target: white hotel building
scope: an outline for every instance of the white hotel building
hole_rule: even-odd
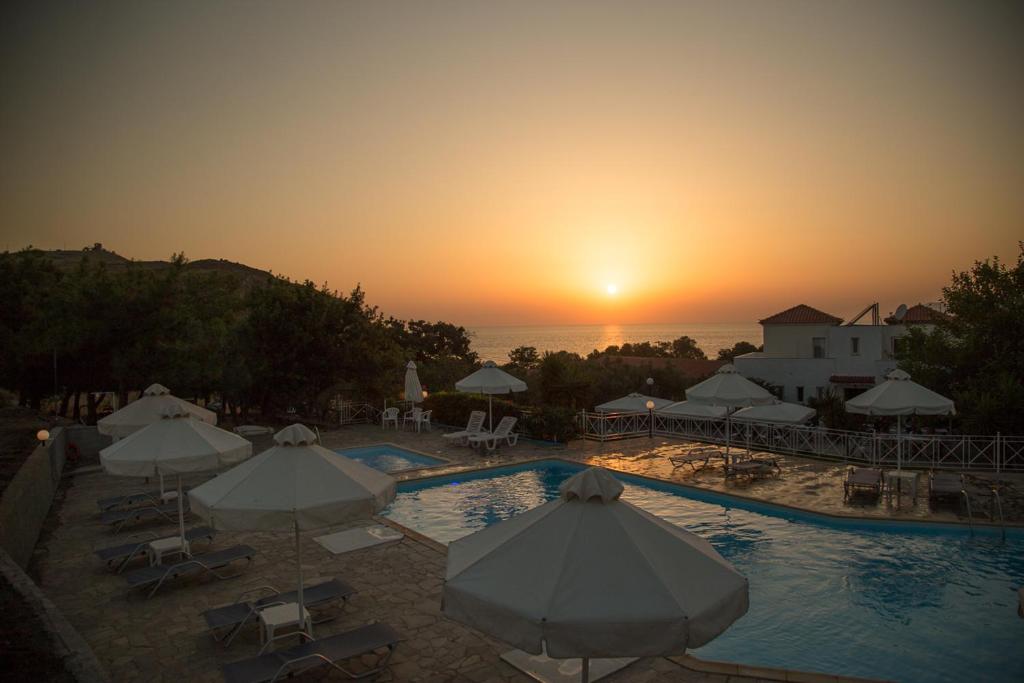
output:
[[[750,353],[736,357],[733,364],[744,377],[763,380],[781,388],[781,399],[804,404],[810,397],[822,395],[830,388],[835,388],[845,400],[884,380],[885,375],[896,367],[894,353],[900,338],[906,335],[909,325],[932,326],[943,314],[929,307],[919,304],[908,309],[904,306],[881,324],[877,304],[870,305],[850,322],[802,304],[759,321],[763,328],[763,351]],[[859,324],[860,319],[870,312],[872,316],[871,324]]]

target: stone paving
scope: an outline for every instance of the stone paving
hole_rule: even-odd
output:
[[[140,537],[127,530],[116,536],[100,524],[94,500],[116,493],[138,490],[141,483],[96,471],[76,473],[59,510],[55,531],[39,546],[41,587],[88,642],[115,681],[219,681],[221,664],[254,655],[259,647],[258,631],[252,626],[226,650],[206,633],[201,611],[233,601],[244,591],[267,583],[286,590],[294,586],[296,572],[293,537],[285,533],[221,533],[214,539],[214,549],[245,542],[259,550],[254,564],[238,577],[228,580],[190,579],[165,587],[153,598],[127,594],[125,581],[102,566],[91,551]],[[334,556],[311,539],[352,524],[303,534],[303,572],[307,582],[338,576],[359,590],[334,620],[317,626],[317,635],[328,635],[377,620],[394,626],[405,637],[379,681],[465,681],[493,683],[530,680],[498,658],[509,647],[441,616],[440,598],[445,562],[445,547],[412,533],[396,544]],[[324,444],[332,448],[388,442],[451,460],[451,465],[400,474],[401,479],[538,458],[558,457],[742,495],[840,514],[955,519],[953,513],[928,513],[926,499],[897,511],[882,503],[849,505],[842,502],[842,466],[783,457],[781,477],[747,484],[724,480],[720,464],[694,474],[688,467],[673,470],[663,456],[690,445],[655,438],[609,443],[576,442],[568,448],[525,442],[489,457],[444,443],[439,433],[383,432],[379,427],[356,425],[325,433]],[[756,681],[755,677],[734,675],[743,669],[718,666],[719,673],[695,671],[687,659],[645,658],[605,680],[617,683],[648,681]],[[156,523],[137,530],[174,533],[174,525]],[[335,678],[338,674],[324,667],[305,678]],[[374,658],[366,656],[354,667],[372,666]],[[195,486],[206,478],[198,476],[184,482]],[[834,677],[810,677],[805,680],[838,680]],[[270,442],[257,441],[257,453]]]

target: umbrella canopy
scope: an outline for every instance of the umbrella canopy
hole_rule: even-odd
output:
[[[890,372],[886,377],[886,381],[859,395],[845,402],[845,407],[848,412],[871,415],[885,416],[922,415],[946,415],[955,414],[955,406],[953,401],[912,381],[909,374],[902,370],[897,369]]]
[[[404,390],[405,399],[414,403],[423,402],[423,390],[417,372],[417,368],[415,362],[409,361],[406,367]]]
[[[296,525],[303,530],[314,529],[339,523],[348,519],[370,516],[384,507],[395,497],[396,483],[392,477],[317,445],[316,435],[302,424],[293,424],[274,435],[276,445],[189,492],[189,497],[194,511],[216,528],[226,530],[290,530]]]
[[[275,446],[189,492],[192,508],[214,528],[225,530],[294,530],[298,585],[298,614],[304,613],[303,581],[299,530],[314,529],[372,515],[390,503],[396,492],[396,482],[392,477],[319,446],[315,434],[304,425],[293,424],[274,435]]]
[[[771,404],[753,406],[741,409],[732,414],[732,419],[739,421],[774,423],[797,424],[805,423],[817,415],[815,410],[803,405],[778,401]]]
[[[178,494],[179,532],[185,549],[183,500],[180,474],[207,471],[241,462],[252,454],[252,443],[240,436],[194,418],[183,406],[171,404],[166,406],[163,418],[118,441],[100,452],[101,465],[110,474],[125,476],[145,477],[168,474],[178,474]]]
[[[108,416],[99,420],[97,424],[98,431],[103,434],[116,437],[125,437],[159,420],[173,405],[183,409],[199,420],[213,425],[217,423],[216,413],[171,395],[170,390],[159,384],[153,384],[146,389],[140,398]]]
[[[726,408],[722,406],[716,406],[698,403],[691,401],[680,401],[659,409],[657,412],[662,415],[691,417],[714,418],[724,418],[728,412]]]
[[[777,400],[769,391],[740,375],[732,364],[725,364],[711,377],[686,390],[687,399],[694,402],[731,408],[770,404]]]
[[[526,383],[502,370],[492,361],[486,361],[480,369],[459,381],[455,385],[458,391],[470,393],[482,393],[488,395],[488,428],[493,430],[493,415],[491,399],[492,395],[526,391],[528,387]]]
[[[598,412],[648,412],[647,401],[653,401],[655,410],[659,410],[671,404],[670,400],[653,397],[634,392],[622,397],[596,406],[595,410]]]
[[[544,649],[554,658],[651,656],[683,653],[687,648],[700,647],[720,634],[748,610],[748,581],[702,538],[619,499],[624,488],[608,471],[591,467],[562,483],[559,498],[449,544],[442,610],[448,616],[536,655]]]

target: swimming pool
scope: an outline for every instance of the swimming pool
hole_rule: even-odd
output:
[[[1024,583],[1024,531],[1008,530],[1006,544],[992,531],[972,539],[966,529],[940,525],[839,520],[616,473],[624,484],[626,500],[705,537],[750,580],[750,611],[723,635],[693,653],[707,659],[905,681],[1024,681],[1024,621],[1016,616],[1016,588]],[[445,543],[555,498],[559,483],[582,467],[565,461],[549,460],[460,475],[400,483],[398,496],[384,514],[397,522]]]
[[[379,470],[390,473],[413,469],[426,468],[449,464],[446,460],[429,456],[402,448],[391,444],[381,444],[371,446],[336,449],[335,452]]]

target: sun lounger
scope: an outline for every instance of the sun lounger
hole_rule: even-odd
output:
[[[466,427],[464,430],[443,434],[442,438],[447,441],[460,443],[462,445],[468,445],[469,441],[469,437],[479,435],[484,432],[483,424],[486,417],[486,413],[482,411],[471,411]]]
[[[178,503],[176,502],[119,510],[109,510],[101,515],[102,523],[113,526],[115,534],[120,532],[123,527],[130,522],[139,522],[153,519],[162,518],[168,521],[177,521]],[[183,502],[184,511],[188,511],[188,502],[186,498]]]
[[[518,440],[518,434],[511,431],[517,422],[517,418],[508,416],[502,418],[497,427],[493,433],[483,432],[479,434],[468,437],[468,441],[469,445],[474,447],[483,446],[488,453],[495,451],[500,443],[504,441],[510,447],[515,446]]]
[[[281,593],[271,586],[263,586],[243,593],[235,603],[214,608],[203,613],[204,618],[215,640],[224,640],[226,645],[230,643],[245,624],[251,622],[255,623],[257,614],[264,608],[285,603],[297,602],[297,590]],[[306,608],[321,606],[339,600],[346,602],[348,598],[356,593],[355,589],[337,578],[315,585],[304,587],[303,601]],[[262,591],[270,591],[270,594],[256,600],[246,600],[246,596]],[[328,619],[313,622],[320,623]]]
[[[944,499],[953,499],[959,501],[965,487],[962,475],[952,472],[932,472],[929,477],[929,500]]]
[[[376,676],[383,671],[401,638],[391,627],[384,624],[370,624],[347,632],[303,643],[293,647],[225,665],[222,669],[226,683],[271,683],[308,669],[327,664],[352,679]],[[382,655],[375,668],[358,673],[344,667],[341,662],[377,651],[387,647],[387,653]]]
[[[153,533],[151,538],[144,540],[96,550],[95,554],[111,568],[116,567],[119,574],[129,562],[135,558],[145,556],[147,551],[147,547],[152,541],[164,538],[173,538],[177,536],[166,536],[160,537]],[[211,542],[216,531],[209,527],[202,526],[186,530],[185,537],[190,544],[204,539]]]
[[[225,575],[216,571],[244,558],[250,565],[256,552],[253,548],[247,545],[238,545],[229,548],[195,556],[174,564],[164,564],[135,570],[123,575],[130,589],[152,587],[146,597],[151,597],[167,581],[190,574],[200,574],[209,572],[219,579],[230,578],[239,574]]]
[[[697,471],[697,465],[700,464],[701,469],[708,466],[710,459],[715,456],[724,457],[722,451],[715,447],[698,447],[692,449],[685,454],[669,456],[669,460],[673,465],[673,469],[677,469],[682,466],[689,465],[693,471]]]
[[[152,505],[161,505],[171,500],[176,499],[177,494],[177,490],[171,490],[165,491],[162,495],[159,490],[148,491],[105,498],[97,500],[97,505],[101,511],[105,511],[133,507],[141,504]]]
[[[881,494],[883,483],[883,477],[881,469],[869,468],[855,468],[851,467],[844,482],[844,500],[848,499],[850,496],[859,491],[863,491],[877,496]]]
[[[781,468],[776,458],[754,458],[750,457],[739,459],[734,455],[732,461],[725,464],[725,477],[745,476],[751,479],[769,476],[773,475],[777,476],[781,474]]]

